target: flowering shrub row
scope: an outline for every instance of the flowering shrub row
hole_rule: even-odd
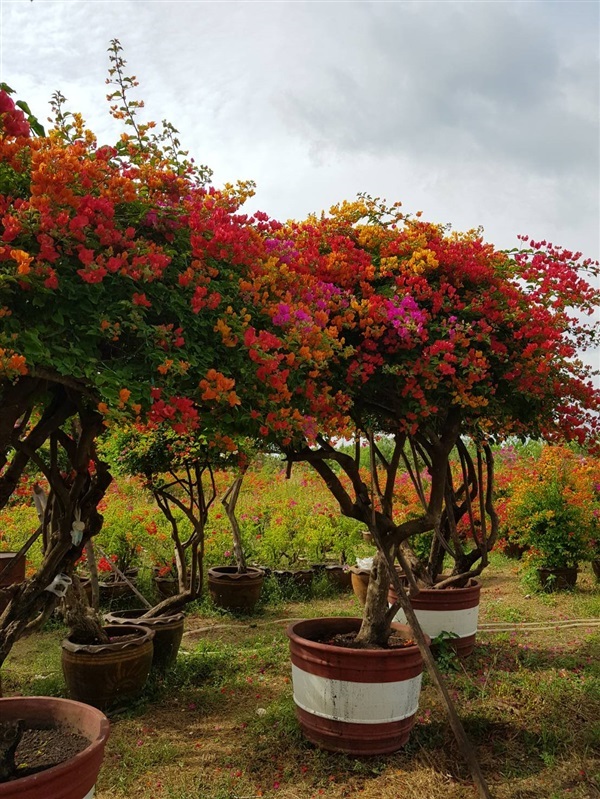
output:
[[[600,557],[600,459],[581,455],[563,447],[535,445],[524,449],[505,447],[498,451],[497,504],[503,536],[497,545],[500,552],[511,542],[530,548],[529,558],[539,564],[559,566]],[[247,470],[237,510],[247,561],[274,568],[293,567],[330,560],[353,564],[357,556],[372,554],[372,548],[364,544],[359,524],[341,516],[332,498],[313,471],[298,464],[288,481],[281,460],[267,457]],[[173,554],[168,524],[139,480],[124,477],[112,483],[99,508],[104,517],[103,529],[96,539],[100,547],[122,569],[134,566],[156,566],[167,571]],[[0,549],[18,549],[38,524],[30,493],[21,497],[0,513]],[[230,525],[224,510],[217,504],[211,511],[205,534],[205,562],[207,566],[234,563]],[[406,472],[400,472],[396,480],[396,503],[400,518],[415,518],[421,510]],[[228,471],[216,473],[217,490],[222,496],[232,478]],[[425,535],[415,544],[426,555],[432,536]],[[29,558],[30,570],[40,562],[39,548],[34,547]],[[99,558],[100,571],[109,571],[109,565]]]

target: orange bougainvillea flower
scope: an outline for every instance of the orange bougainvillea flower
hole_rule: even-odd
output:
[[[31,269],[30,264],[33,262],[34,258],[24,251],[19,249],[11,249],[10,254],[11,258],[17,262],[17,274],[24,276],[30,273]]]

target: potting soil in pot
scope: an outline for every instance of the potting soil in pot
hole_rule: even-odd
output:
[[[371,650],[376,649],[383,649],[381,650],[394,649],[415,646],[415,640],[408,638],[399,633],[392,633],[389,637],[386,646],[381,646],[370,643],[365,647],[356,643],[357,632],[353,631],[348,633],[342,633],[322,638],[316,638],[315,641],[329,645],[352,649],[356,649],[367,648]]]
[[[53,727],[49,728],[31,727],[25,727],[23,731],[14,756],[15,769],[12,775],[3,781],[9,781],[31,775],[60,764],[74,757],[90,745],[89,739],[75,732],[70,727]],[[0,736],[7,725],[0,724]]]

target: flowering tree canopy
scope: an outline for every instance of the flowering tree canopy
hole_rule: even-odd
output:
[[[481,571],[498,530],[493,504],[493,460],[490,444],[512,436],[574,441],[586,446],[598,446],[600,392],[593,386],[591,370],[578,360],[578,351],[597,340],[597,330],[584,319],[597,308],[600,294],[587,280],[598,273],[598,264],[550,244],[521,238],[523,247],[507,254],[484,242],[479,230],[461,234],[402,214],[398,205],[387,209],[377,200],[366,198],[336,207],[328,215],[281,227],[267,243],[280,265],[240,287],[263,315],[261,332],[248,328],[243,339],[250,358],[261,365],[267,379],[265,395],[257,401],[263,411],[260,431],[284,447],[290,461],[307,460],[316,468],[338,500],[343,512],[369,525],[391,558],[400,544],[419,579],[434,583],[449,552],[456,564],[451,583],[465,580]],[[391,435],[397,446],[388,460],[371,439],[378,463],[372,464],[372,486],[361,479],[359,451],[354,459],[332,446],[332,436]],[[401,463],[409,472],[422,505],[422,514],[407,519],[393,512],[395,479]],[[405,543],[413,534],[435,531],[428,564],[419,563]],[[307,378],[293,370],[302,360],[312,363]],[[377,599],[382,609],[388,601],[384,577]],[[472,549],[459,529],[464,522],[471,532]],[[345,472],[346,483],[331,466],[332,461]],[[301,431],[292,424],[295,417],[301,420]]]
[[[140,124],[135,116],[141,105],[128,96],[136,82],[124,76],[119,44],[111,47],[112,114],[129,126],[114,146],[100,145],[77,114],[66,113],[62,96],[54,95],[55,125],[46,135],[24,104],[16,106],[6,85],[0,94],[0,508],[8,501],[26,467],[32,464],[44,473],[51,488],[43,528],[47,556],[37,574],[19,589],[3,617],[2,657],[36,611],[48,606],[46,588],[58,570],[69,571],[87,539],[99,530],[102,520],[96,509],[111,479],[106,466],[97,455],[95,442],[105,426],[128,419],[141,425],[166,423],[178,434],[199,430],[211,446],[231,451],[236,445],[222,430],[233,428],[240,401],[235,386],[246,370],[234,331],[248,313],[240,303],[238,285],[265,257],[264,230],[274,227],[261,213],[250,219],[239,208],[252,189],[250,183],[217,191],[208,184],[209,172],[187,160],[170,125],[156,133],[152,124]],[[85,524],[83,540],[71,535],[75,517]],[[218,417],[211,410],[216,401],[222,409]]]

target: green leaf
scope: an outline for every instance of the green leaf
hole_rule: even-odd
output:
[[[32,117],[32,113],[28,105],[25,101],[21,100],[17,100],[19,101],[16,101],[15,105],[21,109],[27,114]]]

